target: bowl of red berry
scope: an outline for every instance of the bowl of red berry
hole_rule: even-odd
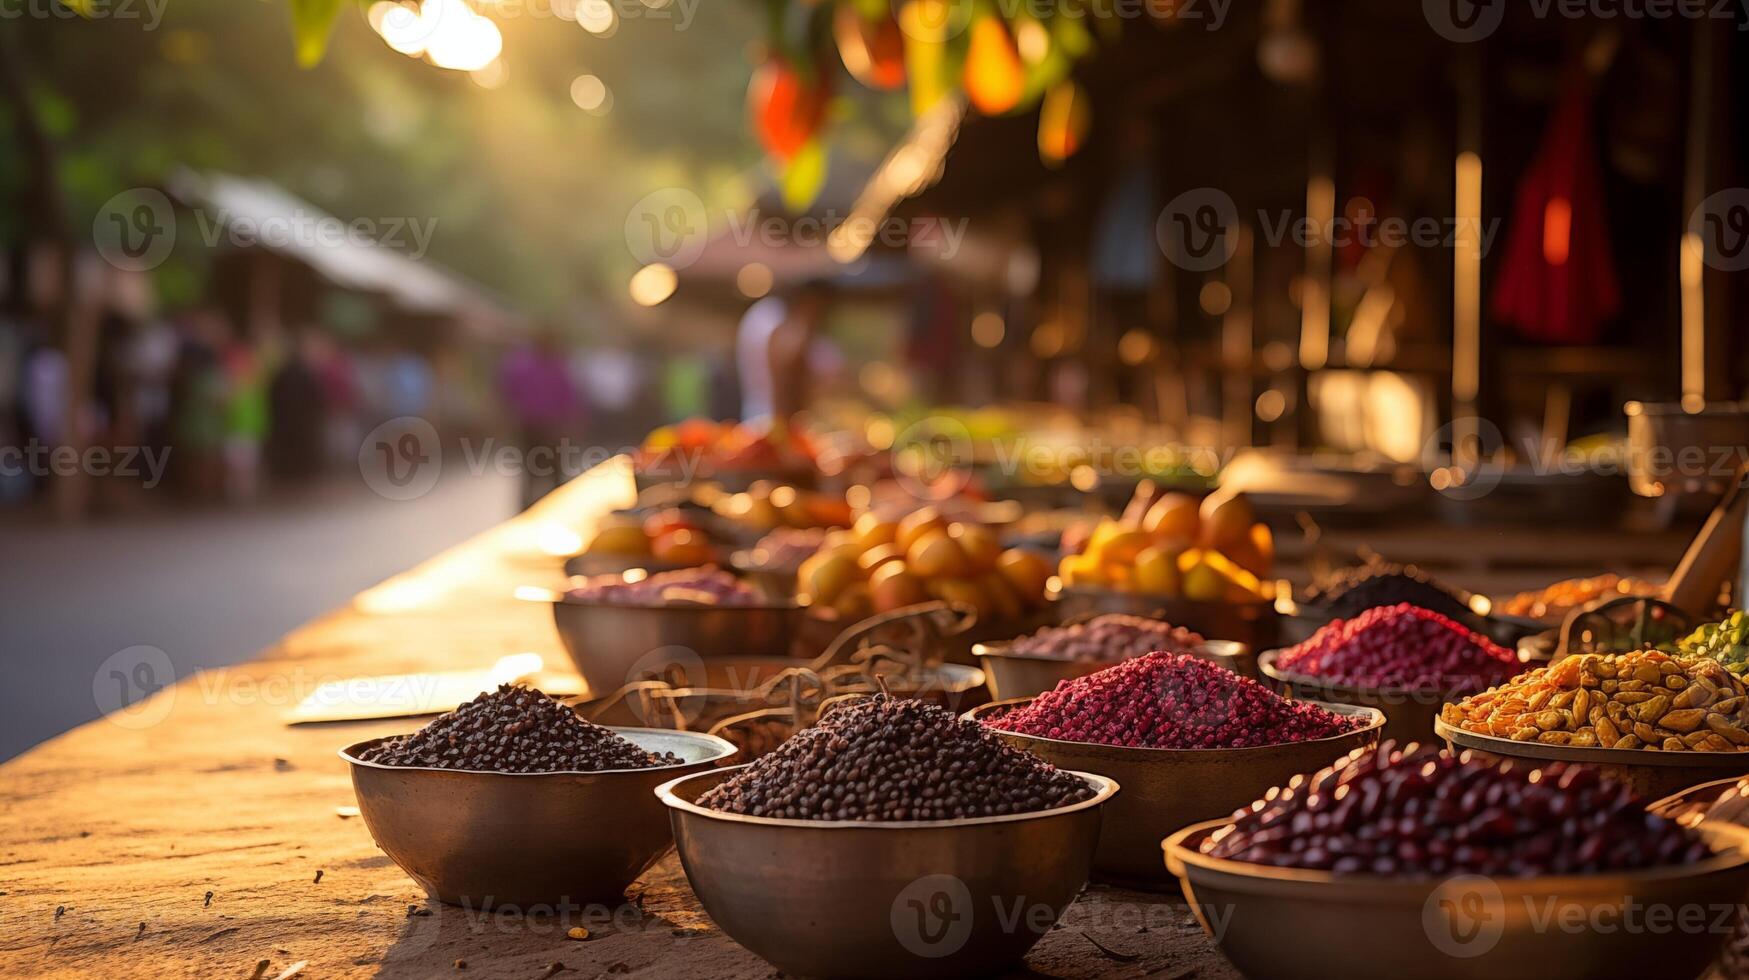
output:
[[[967,713],[1001,739],[1056,766],[1110,776],[1125,788],[1107,809],[1093,870],[1098,880],[1149,889],[1177,887],[1160,863],[1159,846],[1164,835],[1185,825],[1230,813],[1270,787],[1377,739],[1384,718],[1376,709],[1291,700],[1262,685],[1193,655],[1159,652],[1127,660],[1098,672],[1064,682],[1035,698],[995,702]]]
[[[1735,925],[1735,910],[1749,886],[1749,832],[1733,827],[1692,827],[1647,812],[1643,798],[1591,768],[1557,763],[1538,768],[1443,753],[1435,747],[1387,743],[1355,752],[1318,772],[1294,777],[1228,818],[1186,827],[1164,842],[1165,855],[1198,919],[1238,970],[1249,977],[1391,979],[1406,977],[1581,979],[1608,976],[1693,979],[1704,971]]]
[[[682,866],[703,908],[724,933],[789,976],[898,978],[983,976],[1015,965],[1052,927],[1086,884],[1103,810],[1119,791],[1116,782],[1102,776],[1058,769],[933,703],[878,695],[839,702],[819,720],[752,764],[673,780],[657,790],[668,809]]]
[[[1387,719],[1382,737],[1404,741],[1429,739],[1443,704],[1505,681],[1527,668],[1517,654],[1445,615],[1407,603],[1370,608],[1352,618],[1331,620],[1297,645],[1265,652],[1258,657],[1258,671],[1284,691],[1299,697],[1379,708]]]
[[[377,845],[436,900],[473,907],[558,908],[562,903],[619,905],[626,890],[673,842],[653,789],[672,778],[706,771],[735,755],[734,745],[711,735],[637,728],[611,728],[587,722],[565,704],[531,688],[505,685],[437,718],[418,732],[356,743],[339,752],[349,765],[360,814]]]
[[[552,602],[554,621],[566,649],[590,687],[591,698],[607,698],[620,688],[676,664],[726,657],[788,657],[803,607],[793,599],[773,597],[714,565],[648,575],[635,572],[584,579]]]
[[[1241,674],[1250,674],[1254,666],[1249,649],[1243,643],[1207,640],[1195,632],[1158,619],[1126,614],[1106,614],[1047,628],[1008,641],[975,644],[971,651],[986,673],[992,699],[1003,700],[1031,697],[1055,688],[1059,682],[1091,674],[1126,659],[1157,651],[1185,653],[1210,661]]]

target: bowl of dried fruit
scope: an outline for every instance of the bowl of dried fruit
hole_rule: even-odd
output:
[[[974,644],[971,652],[986,672],[992,699],[1005,700],[1030,697],[1055,688],[1059,682],[1094,673],[1122,660],[1156,651],[1183,652],[1213,662],[1242,675],[1252,676],[1254,669],[1249,649],[1242,643],[1204,639],[1201,635],[1158,619],[1122,614],[1107,614],[1040,630],[1008,641]]]
[[[618,905],[629,885],[665,851],[673,839],[652,790],[674,777],[708,770],[735,755],[734,745],[710,735],[636,728],[608,728],[586,722],[569,707],[534,689],[504,686],[437,718],[419,732],[356,743],[339,752],[349,764],[360,813],[378,846],[436,900],[475,908],[557,906],[562,903]]]
[[[1164,841],[1165,861],[1180,878],[1192,910],[1235,967],[1248,977],[1392,980],[1402,977],[1580,980],[1603,976],[1691,980],[1706,969],[1735,926],[1734,910],[1749,886],[1749,832],[1734,827],[1696,828],[1646,813],[1643,797],[1587,767],[1503,765],[1423,747],[1383,743],[1278,787],[1232,817],[1186,827]]]
[[[839,702],[815,724],[750,765],[671,780],[656,791],[668,810],[684,870],[703,908],[728,936],[791,976],[953,977],[987,974],[1017,963],[1054,924],[1087,881],[1103,807],[1119,789],[1103,776],[1056,769],[932,703],[878,696]]]
[[[1160,652],[1145,655],[1065,683],[1034,698],[995,702],[967,713],[1001,739],[1059,768],[1100,773],[1116,780],[1125,790],[1107,806],[1092,874],[1100,881],[1147,889],[1176,888],[1176,881],[1161,865],[1158,846],[1163,835],[1191,823],[1229,814],[1271,787],[1353,749],[1376,742],[1384,719],[1377,709],[1285,699],[1258,683],[1190,655]]]
[[[1434,731],[1455,749],[1468,749],[1495,757],[1583,763],[1598,767],[1652,799],[1704,781],[1749,773],[1749,686],[1719,663],[1706,658],[1674,657],[1654,649],[1621,653],[1573,655],[1524,673],[1507,683],[1444,706]]]

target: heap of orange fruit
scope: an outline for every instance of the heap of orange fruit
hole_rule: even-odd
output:
[[[829,609],[846,618],[858,618],[936,599],[958,602],[975,608],[981,617],[1014,619],[1045,601],[1050,565],[1038,554],[1020,549],[1003,549],[995,532],[978,523],[948,520],[936,509],[928,506],[895,521],[865,512],[850,529],[830,532],[818,551],[803,562],[798,575],[798,590],[815,609]]]
[[[1207,601],[1252,602],[1273,599],[1274,542],[1267,525],[1257,522],[1251,505],[1242,494],[1217,494],[1201,499],[1182,493],[1165,493],[1145,508],[1133,508],[1119,519],[1105,518],[1085,539],[1085,545],[1062,558],[1059,571],[1064,586],[1092,586],[1165,597]]]
[[[644,471],[691,470],[710,473],[810,468],[816,455],[815,447],[804,431],[785,427],[765,428],[732,421],[720,422],[699,417],[653,430],[645,439],[636,457],[636,466]]]
[[[585,550],[585,554],[614,556],[632,559],[650,559],[682,566],[702,565],[717,560],[717,550],[709,534],[680,508],[669,508],[643,518],[627,513],[615,513],[606,518]]]
[[[724,495],[712,503],[712,509],[717,515],[757,531],[768,531],[778,527],[811,528],[848,527],[852,522],[852,509],[842,496],[803,490],[769,481],[757,481],[744,492]]]

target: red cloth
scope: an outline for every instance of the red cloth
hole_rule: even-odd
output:
[[[1504,254],[1492,300],[1492,316],[1515,327],[1526,338],[1549,343],[1586,344],[1598,341],[1603,323],[1619,311],[1620,295],[1613,265],[1592,132],[1591,89],[1585,77],[1576,71],[1568,82],[1537,153],[1519,184]],[[1551,210],[1550,202],[1565,202],[1570,219],[1564,262],[1549,261],[1560,253],[1559,203]],[[1544,226],[1552,211],[1557,220],[1553,229]]]

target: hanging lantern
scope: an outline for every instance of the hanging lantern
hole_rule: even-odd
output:
[[[972,106],[985,115],[997,115],[1010,111],[1020,102],[1026,87],[1026,74],[1017,46],[999,17],[987,13],[972,24],[962,79],[963,87]]]
[[[768,154],[779,161],[790,161],[818,130],[824,115],[827,98],[826,87],[823,80],[811,82],[803,77],[789,61],[779,56],[771,56],[756,69],[749,86],[748,106],[751,123],[757,138]]]
[[[1065,80],[1047,90],[1041,107],[1038,135],[1038,145],[1041,159],[1050,166],[1061,164],[1081,149],[1090,128],[1091,120],[1089,100],[1085,92],[1073,81]]]
[[[842,4],[835,11],[833,23],[834,37],[842,61],[849,74],[864,85],[877,90],[895,90],[905,83],[905,51],[904,36],[897,21],[885,14],[877,18],[866,18],[856,4]]]

